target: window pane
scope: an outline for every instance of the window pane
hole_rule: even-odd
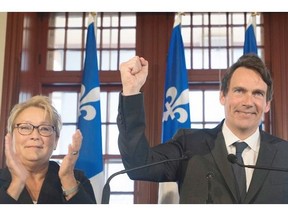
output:
[[[81,13],[69,13],[68,23],[68,27],[82,27],[83,21],[81,14],[82,15]]]
[[[120,25],[123,27],[136,27],[136,17],[134,13],[127,13],[123,14],[122,12],[121,21]]]
[[[81,48],[82,46],[82,32],[81,28],[80,30],[71,29],[73,30],[68,30],[67,33],[67,48]]]
[[[120,155],[119,149],[118,146],[118,137],[119,133],[118,128],[116,124],[109,124],[108,127],[108,135],[109,135],[108,139],[109,139],[107,144],[108,148],[108,154],[115,155],[113,154]]]
[[[216,47],[226,47],[227,45],[227,41],[226,28],[224,27],[213,27],[210,29],[211,33],[211,46]]]
[[[124,175],[119,175],[114,178],[110,183],[111,192],[126,192],[133,191],[134,189],[134,181],[130,180],[127,174],[122,174]],[[124,167],[121,161],[118,162],[120,163],[116,163],[112,161],[111,160],[108,166],[109,168],[107,173],[110,177],[112,174],[124,169]]]
[[[62,154],[66,155],[68,152],[68,147],[72,142],[72,136],[74,133],[76,129],[76,125],[63,125],[60,135],[60,137],[58,141],[58,144],[56,149],[53,153],[53,155],[62,155]]]
[[[136,30],[134,29],[122,29],[120,32],[120,47],[123,48],[134,48],[136,45]]]
[[[102,47],[105,48],[117,48],[118,42],[118,30],[108,29],[102,31]]]
[[[238,60],[238,59],[242,54],[243,56],[243,48],[233,48],[235,49],[230,49],[230,50],[229,54],[230,52],[229,61],[229,65],[231,65]]]
[[[122,174],[124,175],[119,175],[112,179],[110,183],[111,192],[110,195],[110,204],[117,203],[117,204],[121,203],[126,204],[133,204],[134,202],[134,181],[130,180],[127,174]],[[117,160],[112,159],[114,160],[109,160],[105,165],[105,170],[106,170],[105,174],[107,175],[106,178],[107,178],[113,174],[121,170],[124,170],[124,167],[121,161],[121,159]]]
[[[114,27],[118,26],[119,20],[118,14],[116,13],[104,13],[103,20],[102,19],[103,23],[103,27]]]
[[[243,24],[245,20],[244,18],[245,18],[243,13],[231,13],[233,14],[229,14],[229,18],[230,16],[229,21],[231,18],[231,23],[234,25],[241,25]]]
[[[54,51],[48,51],[47,56],[47,64],[46,69],[49,71],[62,71],[63,69],[64,54],[63,50],[58,50]]]
[[[185,60],[187,70],[191,69],[192,68],[191,65],[191,49],[186,49],[184,50]]]
[[[65,13],[59,12],[57,13],[53,13],[53,15],[49,17],[49,27],[65,27],[66,22]]]
[[[65,32],[65,30],[63,29],[57,29],[53,30],[49,30],[48,33],[48,48],[64,48]]]
[[[61,116],[62,120],[63,123],[68,122],[73,122],[73,123],[77,121],[77,113],[78,103],[77,99],[78,99],[77,95],[79,95],[77,93],[63,92],[53,92],[52,95],[52,99],[54,104],[55,102],[55,107],[58,111]]]
[[[189,98],[190,114],[190,118],[193,125],[193,122],[202,122],[203,120],[203,95],[202,91],[189,91]],[[194,129],[194,124],[193,127]]]
[[[220,49],[220,48],[218,49],[211,49],[211,68],[214,69],[227,69],[227,60],[226,62],[227,56],[227,50],[226,48]]]
[[[107,150],[106,146],[107,148],[107,143],[106,139],[107,141],[106,137],[107,131],[107,126],[106,124],[102,124],[101,130],[102,132],[102,153],[104,154],[108,154]],[[102,115],[102,110],[101,113]]]
[[[120,62],[122,62],[126,61],[136,55],[136,51],[134,50],[121,50],[119,54]],[[117,68],[118,70],[118,67]]]
[[[70,71],[77,70],[81,70],[82,68],[81,55],[81,51],[73,51],[69,50],[71,51],[67,51],[66,56],[66,70]]]
[[[72,143],[72,136],[74,133],[76,129],[77,114],[78,102],[77,103],[78,97],[78,93],[64,92],[53,92],[51,95],[52,102],[54,106],[58,112],[60,114],[63,125],[60,135],[57,148],[54,152],[53,155],[63,154],[67,154],[68,150],[68,145]]]
[[[192,67],[195,69],[205,69],[209,68],[209,56],[208,49],[193,49],[193,60]]]
[[[107,122],[107,94],[108,96],[107,92],[100,92],[100,97],[101,113],[101,121],[103,122]]]
[[[194,14],[193,15],[193,25],[207,25],[208,23],[208,14],[206,13],[196,13]]]
[[[222,13],[211,13],[211,25],[226,25],[227,21],[226,20],[226,14]]]
[[[245,28],[243,27],[233,27],[228,29],[230,33],[231,37],[229,37],[229,44],[232,46],[243,46],[244,42],[244,38],[243,35],[245,35]]]
[[[110,93],[109,94],[109,119],[108,121],[112,123],[116,123],[116,120],[118,112],[118,106],[119,96],[119,92],[112,92]]]
[[[208,41],[209,36],[208,31],[210,29],[206,28],[199,28],[195,27],[194,29],[193,27],[193,46],[198,47],[204,46],[208,46],[208,45],[209,39]]]
[[[205,118],[205,122],[220,122],[224,117],[224,109],[219,100],[219,91],[205,91],[205,96],[204,94],[205,100],[205,108],[204,112]]]
[[[189,27],[190,28],[186,27],[186,29],[183,25],[181,29],[182,40],[183,38],[184,47],[187,46],[191,46],[191,28]]]
[[[102,70],[117,70],[118,66],[117,63],[118,65],[117,56],[118,52],[114,50],[103,50],[102,53],[101,66],[102,64]]]

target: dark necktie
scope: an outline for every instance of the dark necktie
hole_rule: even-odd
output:
[[[237,183],[238,183],[239,192],[240,196],[241,203],[243,202],[246,195],[246,177],[245,168],[240,166],[236,164],[233,164],[233,168]],[[247,143],[243,142],[236,142],[233,144],[236,148],[236,156],[239,163],[244,164],[243,160],[242,155],[243,150],[247,147]]]

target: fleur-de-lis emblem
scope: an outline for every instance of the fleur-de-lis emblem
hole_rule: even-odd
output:
[[[166,121],[168,121],[169,116],[170,116],[172,120],[176,117],[178,122],[182,123],[186,122],[188,117],[188,115],[187,110],[181,107],[181,105],[185,105],[185,104],[189,103],[189,93],[188,89],[183,90],[179,96],[177,98],[177,88],[173,87],[171,87],[167,90],[166,95],[166,101],[165,106],[166,110],[163,115],[163,122]],[[175,115],[177,113],[180,115]],[[169,99],[170,96],[170,101]]]
[[[99,101],[100,99],[100,87],[96,87],[90,90],[86,95],[85,94],[85,87],[82,83],[81,88],[81,93],[80,97],[81,99],[80,101],[79,116],[83,113],[84,116],[82,117],[86,120],[89,121],[94,119],[97,113],[95,108],[93,105],[89,105],[89,103]],[[86,112],[81,112],[84,111]],[[85,96],[84,98],[84,94]]]

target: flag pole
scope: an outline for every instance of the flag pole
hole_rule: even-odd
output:
[[[189,96],[188,77],[185,59],[185,53],[183,41],[181,33],[181,21],[182,15],[185,15],[185,13],[180,12],[175,14],[174,23],[171,35],[170,42],[168,50],[165,82],[164,95],[164,106],[163,110],[162,123],[162,142],[164,143],[171,139],[176,132],[180,128],[191,128],[189,102]],[[158,203],[164,204],[179,203],[179,199],[178,186],[176,182],[165,182],[159,183],[158,196]]]
[[[95,12],[89,12],[89,14],[91,17],[93,21],[94,25],[94,33],[96,39],[97,36],[97,13]]]
[[[253,26],[255,36],[256,38],[256,16],[259,15],[259,12],[254,12],[252,13],[250,19],[251,17],[251,22]]]
[[[83,69],[81,91],[79,105],[78,126],[82,133],[83,139],[81,148],[78,159],[75,165],[76,168],[82,170],[89,179],[93,188],[97,203],[101,203],[102,192],[104,184],[104,171],[103,166],[102,143],[101,118],[100,87],[97,54],[97,45],[95,32],[95,23],[96,13],[88,13],[88,21],[86,42],[84,67]]]

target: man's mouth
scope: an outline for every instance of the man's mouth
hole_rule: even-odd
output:
[[[256,113],[254,112],[241,111],[237,111],[237,113],[244,115],[256,115]]]

